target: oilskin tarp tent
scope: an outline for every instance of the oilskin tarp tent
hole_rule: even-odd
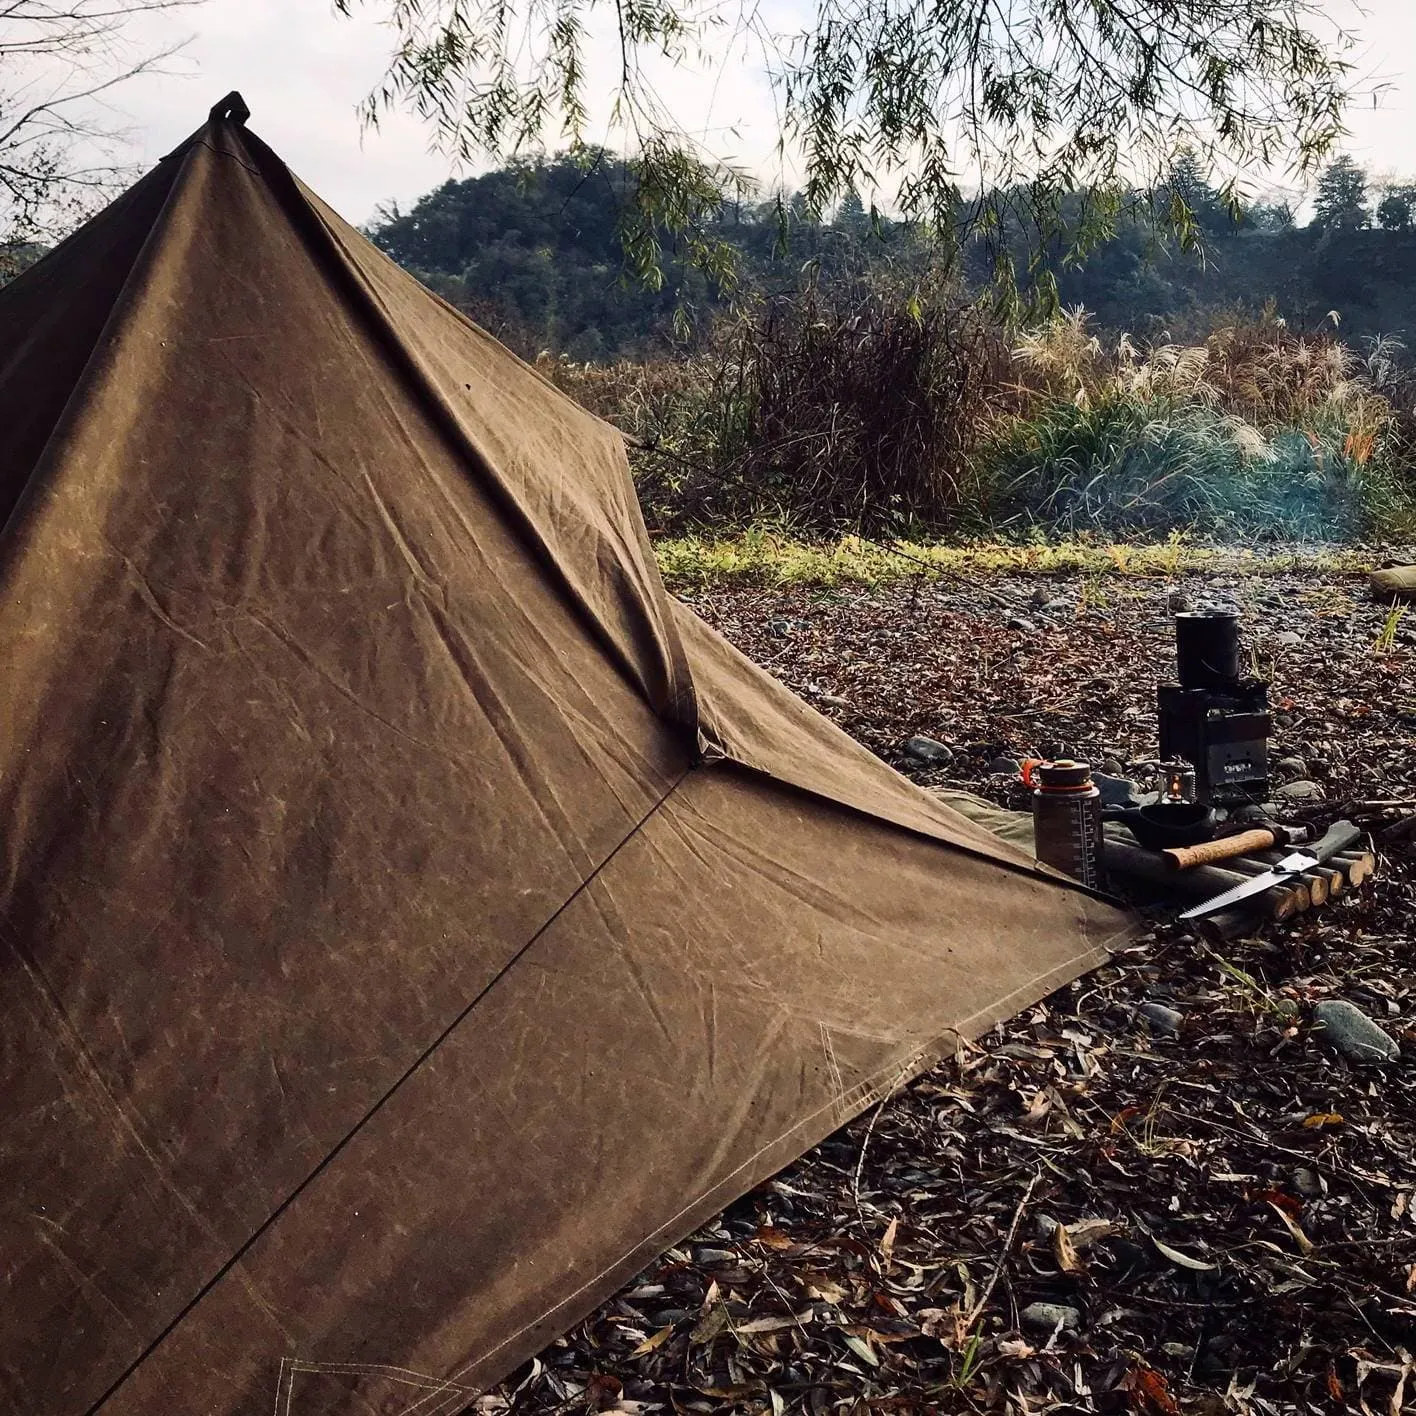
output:
[[[27,1416],[294,1416],[454,1412],[589,1310],[667,1246],[950,1047],[1096,964],[1126,921],[896,775],[738,654],[664,591],[618,437],[381,255],[293,177],[230,104],[142,181],[0,294],[0,708],[0,1410]]]

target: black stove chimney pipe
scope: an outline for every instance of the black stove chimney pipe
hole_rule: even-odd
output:
[[[1237,612],[1224,609],[1176,614],[1175,620],[1178,680],[1184,689],[1216,689],[1232,687],[1240,678],[1239,618]]]

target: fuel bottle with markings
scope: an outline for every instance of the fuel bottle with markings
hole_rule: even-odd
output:
[[[1091,888],[1100,888],[1102,836],[1100,791],[1092,780],[1089,763],[1064,759],[1050,762],[1030,762],[1024,765],[1024,782],[1033,788],[1033,814],[1036,857]]]

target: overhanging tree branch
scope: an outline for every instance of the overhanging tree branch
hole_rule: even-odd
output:
[[[432,124],[439,145],[459,158],[501,160],[557,139],[583,145],[588,122],[586,44],[599,19],[618,36],[619,72],[610,112],[636,163],[640,190],[625,218],[630,265],[652,279],[664,238],[691,242],[726,191],[745,180],[687,135],[645,78],[649,60],[681,64],[689,48],[711,36],[755,45],[781,104],[784,140],[802,161],[807,201],[819,213],[851,190],[867,191],[927,232],[947,263],[974,239],[989,244],[1000,284],[1012,288],[1014,248],[1022,231],[1076,255],[1102,237],[1137,191],[1156,186],[1180,147],[1221,169],[1284,165],[1306,173],[1339,138],[1350,84],[1349,39],[1306,0],[819,0],[812,24],[794,36],[768,31],[758,11],[730,15],[707,0],[335,0],[340,12],[371,6],[386,13],[399,39],[389,70],[362,110],[372,125],[394,106],[407,106]],[[1157,217],[1187,240],[1194,234],[1191,215],[1173,199]]]

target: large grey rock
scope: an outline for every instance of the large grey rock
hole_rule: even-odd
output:
[[[1324,1000],[1315,1006],[1313,1016],[1322,1033],[1341,1052],[1351,1060],[1368,1062],[1396,1060],[1400,1055],[1400,1047],[1382,1028],[1347,1000]]]
[[[953,761],[954,751],[944,744],[930,737],[918,735],[910,738],[903,744],[903,751],[909,756],[926,765],[933,766],[943,766]]]
[[[1076,1309],[1066,1305],[1037,1302],[1026,1306],[1019,1315],[1022,1327],[1039,1332],[1053,1333],[1059,1326],[1068,1331],[1077,1329],[1081,1323],[1081,1313]]]
[[[1138,786],[1134,781],[1121,777],[1114,777],[1099,771],[1093,771],[1092,778],[1100,793],[1102,806],[1120,806],[1124,807],[1134,805],[1139,801]]]
[[[1292,802],[1321,801],[1326,797],[1323,787],[1318,783],[1309,779],[1300,779],[1278,787],[1274,794],[1277,800]]]
[[[1021,770],[1021,763],[1016,759],[1005,756],[999,756],[992,759],[989,763],[986,770],[991,775],[1001,775],[1016,776]]]
[[[1138,1016],[1148,1024],[1153,1032],[1167,1034],[1177,1034],[1185,1016],[1179,1011],[1156,1002],[1147,1002],[1138,1009]]]

